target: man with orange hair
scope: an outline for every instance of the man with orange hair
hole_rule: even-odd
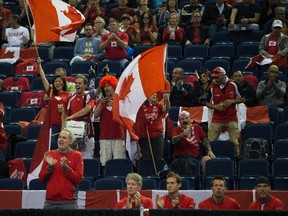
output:
[[[104,169],[106,161],[113,159],[126,158],[125,150],[126,152],[125,143],[125,132],[124,127],[117,122],[113,120],[112,111],[113,96],[117,85],[118,81],[115,76],[107,75],[99,81],[99,86],[102,90],[102,98],[99,100],[94,113],[95,117],[96,118],[100,117],[100,131],[99,135],[100,149],[100,161],[103,168]]]

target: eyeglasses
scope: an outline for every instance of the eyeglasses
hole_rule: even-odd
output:
[[[143,19],[150,19],[150,17],[143,17]]]

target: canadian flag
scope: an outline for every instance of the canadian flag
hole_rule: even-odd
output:
[[[34,20],[35,27],[35,31],[34,40],[37,42],[42,42],[61,41],[72,42],[75,40],[76,32],[85,20],[85,18],[81,12],[80,12],[72,6],[62,1],[58,0],[27,0],[33,16]]]
[[[165,75],[164,64],[166,57],[166,45],[160,45],[162,46],[157,46],[145,51],[136,57],[128,66],[121,75],[114,95],[112,108],[113,118],[125,126],[134,140],[138,140],[139,138],[135,133],[132,128],[136,120],[136,116],[138,111],[140,107],[145,101],[148,97],[157,92],[165,88]]]
[[[32,47],[25,49],[18,47],[8,47],[6,48],[1,48],[0,51],[0,62],[7,62],[12,64],[16,62],[22,60],[20,61],[31,59],[36,59],[37,55],[36,48],[34,47]]]
[[[250,60],[245,68],[245,69],[249,69],[257,65],[263,66],[264,65],[270,64],[274,64],[278,66],[279,67],[287,68],[288,67],[287,58],[288,57],[284,56],[276,55],[271,58],[267,58],[264,56],[260,54],[259,54],[251,58],[250,59]]]

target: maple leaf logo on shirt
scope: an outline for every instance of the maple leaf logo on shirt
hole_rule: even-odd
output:
[[[124,79],[121,90],[120,91],[119,96],[119,100],[123,100],[127,97],[129,102],[130,103],[131,103],[129,99],[129,97],[126,96],[130,93],[131,89],[131,86],[134,81],[134,79],[132,75],[133,74],[129,75],[127,79]]]

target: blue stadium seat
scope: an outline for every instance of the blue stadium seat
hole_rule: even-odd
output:
[[[230,76],[231,75],[230,68],[230,61],[226,59],[209,59],[204,62],[204,66],[203,71],[213,71],[213,69],[219,66],[225,69],[226,71],[227,76]]]
[[[175,126],[176,126],[178,121],[179,111],[180,107],[178,106],[171,106],[169,112],[169,117],[172,121],[174,125]]]
[[[117,74],[115,75],[120,76],[122,72],[121,63],[116,61],[106,61],[104,62],[102,61],[98,63],[97,70],[97,76],[101,75],[102,77],[103,73],[103,69],[108,63],[109,70],[109,74]]]
[[[157,183],[155,179],[149,178],[143,178],[143,181],[142,190],[152,190],[157,189]]]
[[[173,60],[176,62],[182,58],[183,54],[182,46],[180,45],[168,45],[168,59]]]
[[[4,125],[4,126],[6,132],[6,136],[8,137],[12,134],[21,135],[22,133],[22,128],[17,124],[6,124],[8,125]]]
[[[243,137],[243,141],[247,140],[249,138],[262,138],[266,140],[270,145],[272,144],[273,134],[273,132],[271,124],[264,124],[258,123],[260,124],[246,124],[245,128],[244,126]]]
[[[28,189],[31,190],[46,190],[47,186],[47,182],[44,182],[37,178],[38,179],[34,179],[29,182],[29,184]]]
[[[272,164],[272,173],[274,188],[274,190],[288,190],[288,168],[287,170],[288,162],[288,158],[277,158]]]
[[[40,46],[38,48],[39,57],[40,56],[42,61],[46,62],[51,60],[49,54],[50,50],[49,52],[50,47]]]
[[[204,179],[204,189],[210,189],[210,181],[212,176],[212,178],[215,176],[220,176],[227,177],[228,181],[227,184],[227,188],[230,189],[234,189],[234,163],[231,159],[225,158],[215,158],[217,159],[213,159],[206,161]],[[209,179],[207,182],[207,178]]]
[[[51,62],[47,62],[43,64],[43,69],[46,75],[53,75],[54,77],[55,71],[58,68],[64,68],[67,72],[68,75],[67,67],[67,63],[63,62],[59,62],[49,61]]]
[[[122,180],[121,179],[111,178],[100,178],[102,179],[97,179],[94,184],[94,189],[97,190],[115,190],[119,189],[120,190],[124,189],[124,185]]]
[[[262,39],[263,35],[262,31],[260,30],[258,31],[246,31],[242,32],[242,34],[241,41],[244,42],[258,42]]]
[[[237,50],[237,57],[240,58],[249,58],[255,56],[259,54],[259,42],[243,42],[239,44]]]
[[[74,56],[73,51],[74,53],[74,46],[58,46],[60,47],[55,47],[53,51],[53,57],[52,61],[55,61],[66,62],[68,65],[69,63]]]
[[[90,180],[90,181],[92,185],[95,181],[100,175],[100,162],[98,158],[93,158],[95,159],[84,159],[84,176],[85,178]]]
[[[72,76],[76,74],[76,75],[79,74],[88,74],[89,76],[89,70],[91,69],[95,70],[96,66],[94,62],[90,61],[78,61],[74,62],[71,66],[70,73]]]
[[[200,73],[202,69],[202,64],[200,60],[190,59],[182,59],[184,60],[179,60],[176,65],[178,67],[179,67],[183,68],[184,72],[193,72],[193,73],[197,70],[198,73]]]
[[[238,59],[235,59],[232,64],[232,72],[234,72],[238,70],[241,70],[243,73],[247,71],[250,72],[250,71],[254,73],[251,74],[253,74],[255,73],[256,75],[256,67],[254,67],[249,69],[245,69],[245,68],[249,62],[251,60],[248,58],[242,58]]]
[[[78,186],[78,190],[81,191],[87,191],[91,190],[91,183],[89,179],[83,178],[79,185]]]
[[[12,108],[14,107],[18,107],[18,100],[19,102],[18,94],[16,92],[12,91],[2,91],[4,92],[0,92],[0,100],[3,104],[4,106],[8,106]]]
[[[3,178],[1,179],[0,180],[0,190],[24,190],[24,184],[23,180],[15,178]]]
[[[138,46],[134,46],[133,48],[134,52],[133,55],[134,59],[136,57],[143,52],[149,49],[155,47],[152,45],[136,45]]]
[[[154,165],[152,159],[142,159],[144,160],[140,160],[138,166],[138,173],[143,177],[157,177],[158,172],[162,170],[166,164],[166,160],[165,162],[162,158],[162,160],[155,160],[156,170],[156,174],[155,171]]]
[[[35,119],[36,113],[36,112],[34,108],[32,107],[17,107],[19,108],[14,108],[11,110],[10,117],[10,123],[18,123],[20,121],[26,121],[30,122]]]
[[[26,129],[26,136],[27,140],[37,140],[40,130],[42,126],[42,124],[33,124],[29,125]]]
[[[202,61],[200,62],[204,62],[209,56],[209,48],[205,45],[186,45],[184,48],[183,58],[186,59],[197,59]]]
[[[217,141],[214,141],[210,142],[211,147],[213,152],[216,156],[218,158],[228,158],[234,161],[235,161],[234,148],[234,143],[228,140],[226,141],[215,140]]]
[[[9,63],[5,62],[0,62],[0,74],[5,75],[7,77],[12,75],[13,73],[13,65]]]
[[[280,140],[276,140],[273,147],[273,159],[276,160],[278,158],[288,158],[288,139],[284,139]],[[287,134],[287,129],[286,132]]]
[[[234,46],[238,45],[237,44],[237,33],[229,31],[217,31],[213,39],[213,42],[217,44],[218,43],[220,43],[225,42],[225,43],[229,42],[235,45]]]
[[[31,91],[45,91],[42,80],[41,81],[41,77],[37,77],[33,78],[31,85]],[[52,84],[52,82],[54,78],[55,77],[46,76],[48,77],[46,77],[49,83]]]
[[[176,64],[175,63],[173,60],[169,60],[169,58],[166,65],[165,63],[166,71],[166,78],[170,81],[171,81],[172,75],[174,69]]]
[[[276,124],[275,133],[275,141],[283,139],[288,139],[288,123],[281,123],[277,125]]]
[[[210,47],[210,58],[222,58],[230,60],[234,60],[235,56],[235,49],[234,44],[230,43],[216,43]]]
[[[36,141],[35,141],[29,140],[31,141],[23,141],[17,142],[17,143],[15,147],[15,151],[14,158],[32,158],[34,150],[36,145]]]
[[[105,167],[105,171],[104,176],[107,177],[115,177],[126,178],[127,174],[133,172],[133,163],[131,160],[127,159],[112,159],[107,161]],[[121,167],[121,169],[118,168]]]

